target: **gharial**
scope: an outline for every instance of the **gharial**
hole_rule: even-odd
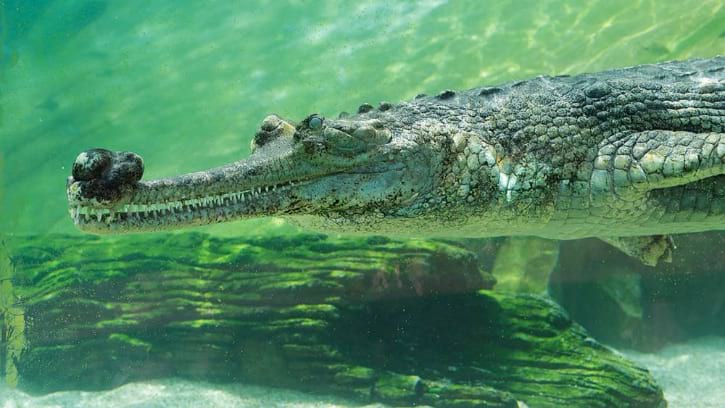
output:
[[[600,237],[650,264],[671,256],[672,243],[667,234],[725,229],[725,56],[661,63],[573,76],[539,77],[529,80],[459,92],[447,91],[397,104],[361,105],[356,114],[331,119],[314,113],[297,123],[269,114],[254,136],[250,158],[206,171],[142,182],[143,160],[134,153],[92,149],[78,155],[66,185],[71,219],[81,230],[96,233],[113,233],[162,230],[262,216],[281,216],[315,230],[412,236],[470,237],[530,235],[560,239]]]

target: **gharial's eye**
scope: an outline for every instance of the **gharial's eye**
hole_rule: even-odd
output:
[[[317,130],[321,128],[322,126],[323,120],[321,117],[314,115],[316,116],[312,116],[309,120],[309,128],[313,130]]]

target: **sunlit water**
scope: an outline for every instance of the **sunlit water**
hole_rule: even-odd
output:
[[[64,186],[76,153],[94,146],[138,152],[145,158],[147,179],[202,169],[246,157],[251,138],[262,117],[271,112],[295,119],[314,112],[330,115],[352,110],[362,102],[397,101],[446,89],[462,89],[543,74],[570,74],[689,57],[707,57],[725,53],[725,8],[720,0],[670,2],[618,0],[560,1],[343,1],[175,1],[163,2],[86,0],[40,1],[5,0],[2,6],[0,71],[0,231],[6,234],[75,232],[67,215]],[[292,228],[274,219],[203,228],[217,234],[284,233]],[[655,361],[640,357],[644,365]]]

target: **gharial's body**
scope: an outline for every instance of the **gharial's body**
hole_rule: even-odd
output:
[[[212,170],[148,182],[139,181],[143,165],[137,155],[96,149],[80,154],[68,183],[68,195],[72,217],[81,229],[99,233],[165,229],[265,215],[283,216],[315,229],[418,236],[457,236],[534,235],[563,239],[596,236],[634,236],[725,229],[725,56],[708,59],[672,62],[573,76],[547,77],[460,92],[447,91],[396,105],[382,103],[378,109],[364,104],[356,114],[329,120],[313,114],[296,125],[273,115],[266,117],[254,140],[251,158]]]

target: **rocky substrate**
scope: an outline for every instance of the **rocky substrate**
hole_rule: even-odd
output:
[[[583,406],[663,407],[663,394],[648,372],[599,344],[545,296],[492,293],[493,277],[479,268],[474,254],[453,245],[426,241],[396,241],[383,238],[334,238],[309,234],[280,237],[221,239],[196,233],[111,238],[61,236],[14,239],[10,245],[13,262],[12,285],[3,286],[4,318],[1,366],[25,392],[44,393],[65,389],[108,389],[133,381],[173,377],[219,382],[246,382],[397,405],[429,405],[441,407],[515,407],[521,401],[533,407]]]

